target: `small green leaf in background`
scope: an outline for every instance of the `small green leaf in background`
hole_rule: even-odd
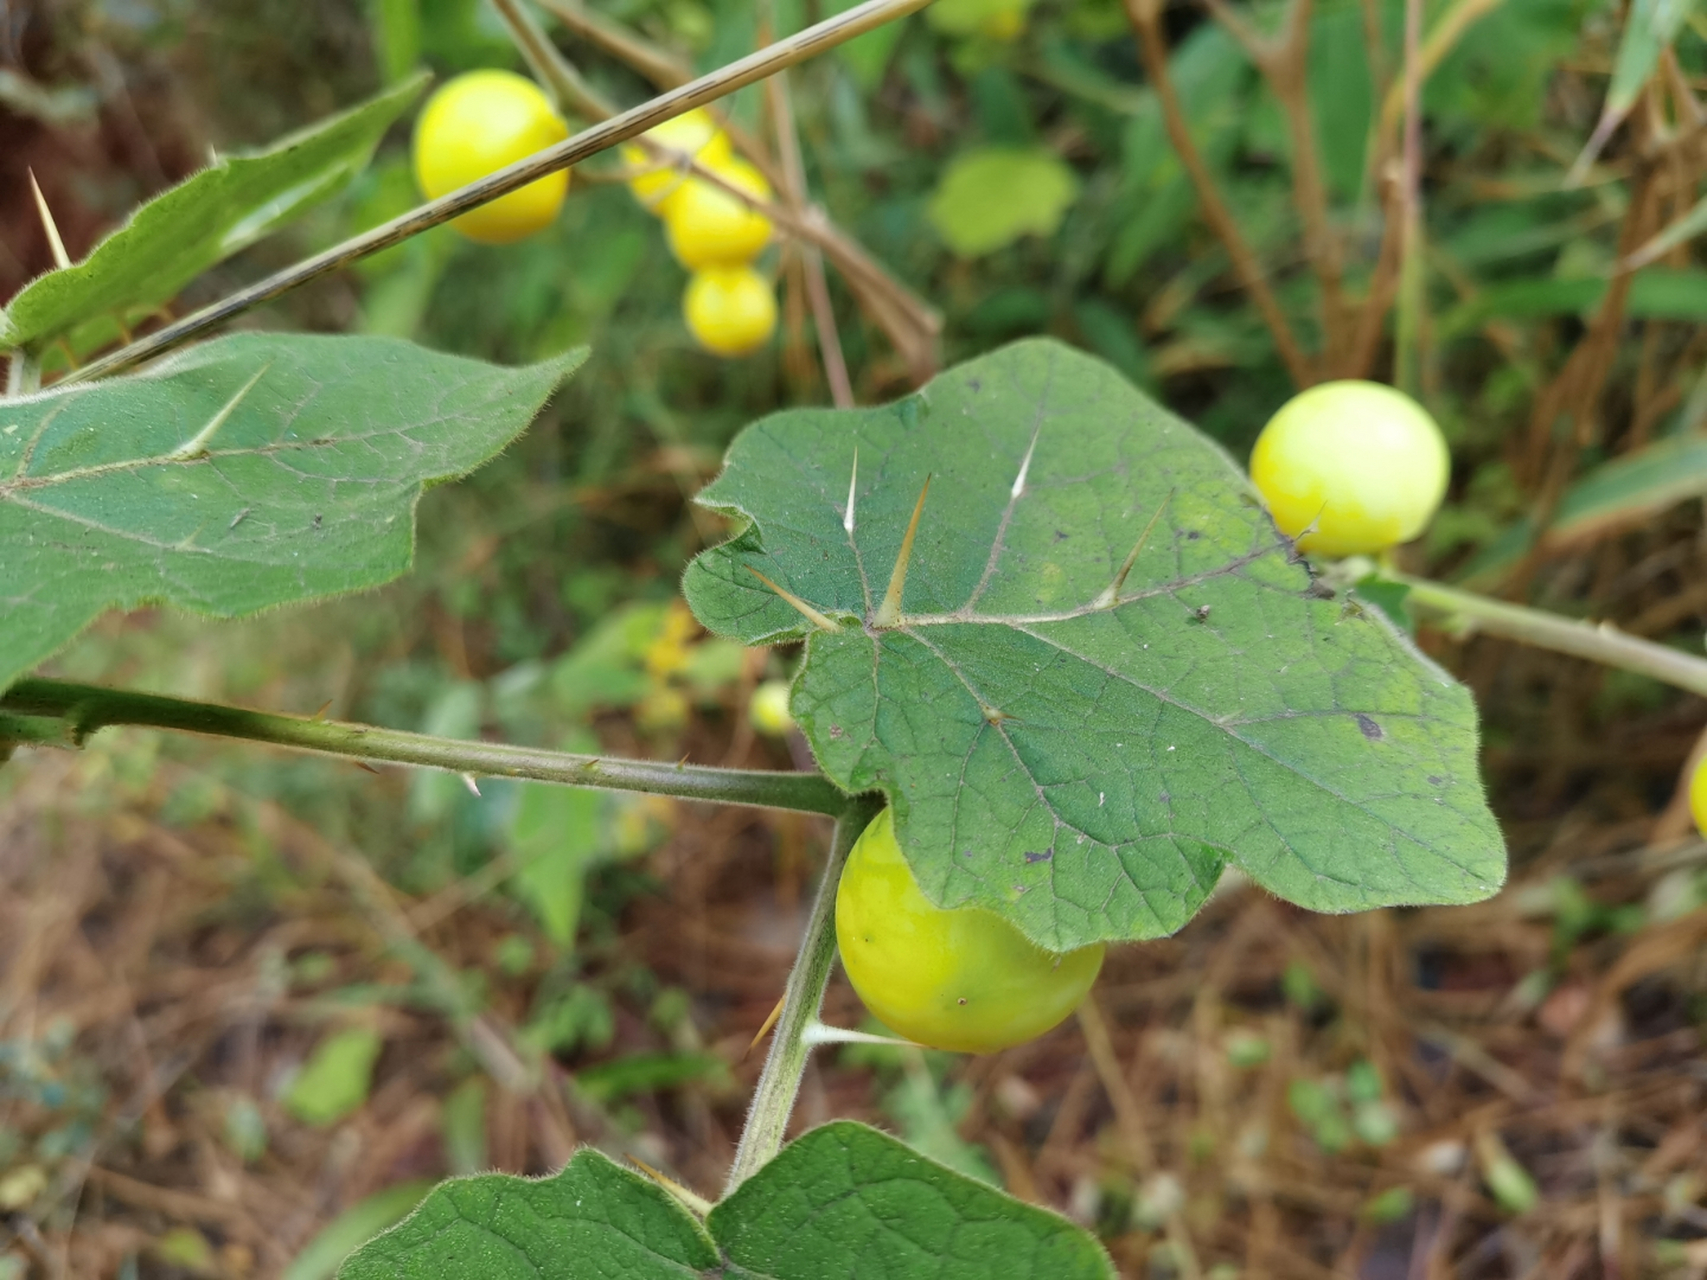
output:
[[[1512,1156],[1499,1136],[1491,1131],[1485,1131],[1477,1136],[1475,1148],[1484,1181],[1489,1191],[1501,1208],[1514,1215],[1526,1214],[1541,1202],[1540,1190],[1530,1173]]]
[[[928,1276],[935,1280],[1102,1280],[1115,1274],[1107,1257],[1090,1234],[1049,1211],[1023,1203],[923,1157],[893,1137],[852,1121],[837,1121],[804,1134],[712,1210],[707,1223],[739,1273],[789,1280],[838,1280],[869,1276],[901,1277]]]
[[[318,1233],[283,1272],[279,1280],[331,1280],[346,1257],[365,1242],[401,1220],[416,1208],[432,1188],[432,1184],[424,1180],[413,1180],[393,1185],[371,1195],[344,1211]]]
[[[211,1275],[217,1272],[217,1262],[212,1245],[199,1230],[188,1226],[177,1226],[169,1229],[153,1243],[151,1251],[163,1263],[195,1275]]]
[[[353,1113],[365,1103],[371,1084],[372,1071],[383,1047],[381,1036],[371,1028],[353,1027],[330,1034],[319,1042],[308,1060],[291,1083],[282,1101],[287,1110],[300,1121],[318,1127],[331,1125]]]
[[[689,1051],[632,1054],[582,1069],[575,1074],[575,1083],[580,1092],[595,1103],[606,1104],[637,1094],[657,1092],[696,1082],[702,1082],[716,1089],[726,1089],[731,1083],[728,1064],[714,1053]]]
[[[247,334],[224,337],[167,358],[142,373],[0,401],[0,601],[0,690],[54,652],[106,610],[162,602],[220,618],[249,615],[278,604],[346,593],[388,582],[410,568],[416,506],[425,485],[465,474],[487,461],[526,427],[548,397],[585,359],[584,349],[529,368],[507,369],[382,338]]]
[[[1051,150],[992,147],[965,152],[950,164],[929,204],[928,217],[950,248],[960,257],[975,257],[1003,248],[1028,234],[1052,236],[1078,191],[1078,179],[1069,166]]]
[[[519,863],[512,882],[517,895],[531,907],[552,943],[565,951],[573,946],[584,895],[585,878],[590,869],[611,857],[608,796],[596,791],[524,782],[509,834],[509,844]]]
[[[140,207],[127,223],[100,242],[83,261],[38,277],[19,292],[0,314],[0,347],[40,347],[90,321],[127,322],[171,300],[193,277],[277,229],[333,193],[363,169],[384,132],[418,97],[427,77],[418,74],[363,104],[286,138],[259,152],[230,154]],[[86,346],[73,338],[74,349]]]
[[[1197,911],[1229,861],[1269,891],[1311,910],[1339,912],[1406,903],[1480,901],[1504,880],[1504,844],[1481,784],[1471,694],[1424,657],[1379,611],[1323,596],[1221,450],[1093,358],[1051,341],[1029,339],[942,373],[918,393],[886,408],[781,411],[747,428],[730,447],[726,468],[697,499],[740,523],[736,538],[697,557],[683,579],[688,602],[707,627],[751,644],[807,639],[791,705],[821,769],[846,791],[884,790],[895,809],[897,835],[924,892],[941,905],[991,909],[1051,950],[1173,933]],[[931,477],[896,616],[879,610],[926,478]],[[821,630],[766,585],[759,573],[842,626]]]

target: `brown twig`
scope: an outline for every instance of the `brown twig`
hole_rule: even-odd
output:
[[[1225,247],[1236,273],[1270,331],[1278,353],[1296,385],[1304,388],[1317,380],[1310,360],[1301,348],[1257,260],[1226,205],[1192,137],[1168,68],[1168,50],[1160,22],[1160,0],[1123,0],[1147,74],[1156,93],[1170,140],[1192,183],[1207,222]]]
[[[1309,107],[1307,85],[1310,24],[1314,0],[1291,0],[1280,37],[1263,38],[1224,0],[1203,0],[1212,14],[1237,40],[1265,78],[1284,115],[1291,145],[1293,198],[1303,226],[1305,254],[1320,284],[1325,363],[1333,364],[1344,343],[1346,310],[1343,292],[1343,265],[1337,238],[1333,232],[1315,130]]]

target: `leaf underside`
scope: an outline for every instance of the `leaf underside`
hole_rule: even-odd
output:
[[[106,609],[162,602],[214,617],[238,617],[277,605],[375,587],[404,573],[412,560],[414,508],[425,485],[465,474],[489,459],[526,427],[549,395],[583,361],[583,350],[529,368],[505,369],[388,339],[286,335],[236,335],[190,349],[140,374],[0,401],[0,669],[0,690],[54,652]]]
[[[914,396],[882,409],[785,411],[750,426],[732,445],[724,472],[697,500],[746,524],[737,538],[696,558],[683,582],[689,602],[705,626],[754,644],[808,638],[792,708],[826,774],[848,791],[883,790],[895,806],[898,837],[925,892],[940,905],[991,908],[1051,949],[1168,935],[1196,913],[1229,861],[1280,897],[1320,912],[1485,898],[1504,880],[1504,846],[1478,780],[1476,720],[1470,694],[1427,660],[1374,608],[1323,592],[1222,450],[1094,359],[1051,341],[1032,339],[946,372]],[[917,499],[931,477],[896,624],[874,625]],[[758,575],[837,622],[835,632],[815,626]]]
[[[869,1275],[896,1280],[1108,1280],[1113,1270],[1092,1236],[1052,1213],[1024,1203],[924,1158],[893,1137],[853,1122],[838,1120],[799,1137],[700,1222],[658,1184],[584,1148],[560,1172],[543,1180],[491,1173],[441,1184],[409,1219],[356,1251],[339,1272],[340,1280],[659,1280],[687,1276],[741,1280],[840,1280]]]

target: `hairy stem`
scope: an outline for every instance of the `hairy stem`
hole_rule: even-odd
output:
[[[1467,630],[1479,631],[1630,671],[1707,697],[1707,660],[1621,632],[1610,624],[1573,620],[1536,609],[1507,603],[1426,580],[1399,574],[1387,575],[1410,589],[1409,599],[1426,608],[1461,621]]]
[[[823,52],[880,25],[924,7],[930,0],[869,0],[632,109],[594,125],[559,143],[283,270],[65,375],[62,384],[111,374],[158,355],[288,291],[445,222],[545,176],[570,167],[671,119]]]
[[[41,679],[25,679],[0,695],[0,736],[13,736],[5,726],[31,725],[27,741],[44,742],[40,719],[24,721],[12,717],[57,718],[61,723],[60,743],[76,745],[104,726],[130,725],[241,739],[344,757],[437,769],[473,776],[520,778],[600,789],[643,792],[691,799],[837,815],[847,810],[849,798],[820,774],[758,771],[582,755],[497,743],[449,739],[358,724],[265,713],[211,703]]]
[[[797,956],[786,986],[783,1007],[726,1184],[726,1196],[777,1154],[783,1142],[813,1042],[805,1033],[816,1024],[836,953],[834,918],[837,885],[848,854],[855,840],[881,807],[880,799],[862,796],[844,804],[835,828],[830,851]]]

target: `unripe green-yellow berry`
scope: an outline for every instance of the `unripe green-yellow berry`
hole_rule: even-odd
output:
[[[1251,477],[1281,532],[1297,539],[1301,550],[1329,557],[1376,553],[1418,536],[1439,507],[1449,479],[1450,459],[1446,443],[1433,419],[1413,399],[1388,386],[1364,381],[1336,381],[1314,386],[1289,400],[1264,427],[1251,456]]]
[[[796,726],[789,707],[790,685],[785,679],[766,680],[755,688],[749,703],[749,719],[758,732],[777,737],[784,736]]]
[[[413,165],[420,190],[430,199],[438,198],[565,139],[568,130],[538,86],[523,77],[503,70],[481,70],[457,76],[433,94],[420,116],[413,139]],[[484,243],[499,244],[515,242],[542,229],[556,217],[569,187],[569,171],[558,171],[459,216],[449,224],[468,238]]]
[[[699,107],[645,132],[645,138],[673,152],[684,153],[711,167],[725,162],[732,156],[730,140],[707,111]],[[664,163],[647,148],[637,143],[624,144],[621,153],[624,163],[639,172],[627,182],[630,190],[644,207],[661,217],[668,215],[670,205],[688,180],[675,165]]]
[[[713,266],[694,273],[684,294],[683,311],[689,330],[704,349],[723,357],[738,357],[752,353],[767,341],[776,328],[777,308],[772,285],[751,266]]]
[[[1695,770],[1690,787],[1690,798],[1691,810],[1698,829],[1703,835],[1707,837],[1707,758],[1704,758]]]
[[[891,811],[885,810],[864,830],[851,851],[837,890],[836,927],[842,963],[851,982],[871,1013],[898,1034],[931,1047],[974,1053],[990,1052],[1034,1038],[1065,1019],[1085,997],[1100,969],[1105,949],[1100,943],[1060,955],[1043,950],[998,915],[973,906],[946,910],[931,903],[922,892],[896,840]]]
[[[703,179],[688,179],[669,199],[665,213],[668,243],[676,258],[691,271],[715,265],[747,264],[763,250],[771,235],[771,222],[737,197]],[[732,156],[706,162],[705,166],[740,190],[758,199],[769,199],[770,188],[762,173],[744,160]]]

